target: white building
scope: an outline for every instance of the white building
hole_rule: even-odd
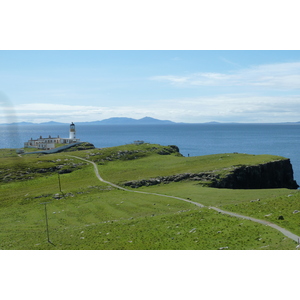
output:
[[[76,139],[76,135],[75,124],[72,122],[70,126],[69,134],[69,138],[52,137],[51,138],[50,134],[48,138],[43,138],[41,135],[39,139],[33,140],[32,138],[27,142],[24,143],[24,148],[28,147],[29,148],[36,148],[44,150],[48,150],[53,149],[55,148],[55,144],[71,144],[75,143],[80,142],[80,139]]]

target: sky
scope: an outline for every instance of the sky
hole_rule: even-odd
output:
[[[177,122],[200,123],[213,121],[226,122],[266,123],[271,122],[300,122],[300,51],[268,50],[157,50],[7,50],[0,50],[0,99],[1,103],[0,123],[6,123],[11,121],[40,123],[49,121],[66,122],[96,121],[114,117],[128,117],[139,119],[147,116],[159,119]]]

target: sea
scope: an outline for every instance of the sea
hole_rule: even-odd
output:
[[[93,144],[98,148],[110,147],[128,144],[132,143],[137,140],[141,140],[148,143],[164,145],[175,145],[179,147],[180,153],[186,156],[198,156],[211,154],[226,153],[269,154],[282,156],[290,159],[293,167],[295,179],[300,186],[300,157],[299,153],[300,145],[300,124],[296,123],[284,124],[188,124],[138,125],[80,125],[76,125],[76,138]],[[41,136],[46,137],[50,136],[53,137],[69,137],[69,124],[49,125],[20,125],[0,125],[0,148],[22,148],[25,142],[32,138],[35,139]]]

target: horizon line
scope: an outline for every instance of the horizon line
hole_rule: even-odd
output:
[[[187,124],[239,124],[299,124],[300,122],[300,121],[289,121],[267,122],[244,122],[230,121],[226,122],[218,121],[196,122],[177,122],[169,120],[163,120],[151,118],[152,119],[156,121],[165,122],[169,122],[171,123],[150,124],[152,123],[146,124],[135,124],[137,125],[166,125]],[[55,121],[51,120],[53,121],[38,122],[40,123],[34,122],[30,122],[24,121],[9,123],[0,123],[0,125],[17,125],[21,124],[26,125],[36,125],[47,124],[51,125],[51,122],[53,125],[58,124],[69,124],[72,122],[61,122]],[[144,119],[136,119],[124,117],[113,117],[108,119],[89,121],[82,121],[74,122],[78,124],[85,123],[95,123],[100,122],[98,123],[112,119],[119,119],[117,118],[124,119],[131,119],[135,121],[138,121]],[[104,125],[128,125],[126,124],[118,123],[113,124],[113,123],[109,124],[101,124]],[[128,124],[129,125],[135,125],[133,124]]]

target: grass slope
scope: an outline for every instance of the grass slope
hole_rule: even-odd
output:
[[[74,158],[67,157],[67,153],[44,155],[17,156],[11,149],[0,150],[0,175],[2,179],[0,185],[0,249],[221,249],[295,249],[296,243],[286,238],[274,229],[249,221],[223,215],[206,208],[201,208],[183,201],[151,195],[136,194],[115,189],[101,182],[95,177],[92,166]],[[72,154],[97,162],[101,176],[107,180],[118,184],[127,181],[188,172],[198,172],[210,170],[225,172],[234,165],[262,163],[283,158],[272,156],[258,156],[239,154],[224,154],[200,157],[183,157],[172,148],[156,145],[145,144],[140,146],[130,145],[110,148],[79,151]],[[206,205],[221,206],[225,209],[279,222],[276,217],[280,212],[285,218],[280,225],[300,235],[297,215],[290,212],[300,208],[298,192],[284,189],[268,190],[222,190],[202,187],[198,184],[189,181],[141,188],[141,190],[188,198]],[[52,244],[48,243],[45,228],[45,214],[43,202],[47,202],[49,230]],[[58,172],[67,169],[72,172],[59,174],[63,193],[59,193]],[[258,198],[262,200],[258,202],[249,202]]]

